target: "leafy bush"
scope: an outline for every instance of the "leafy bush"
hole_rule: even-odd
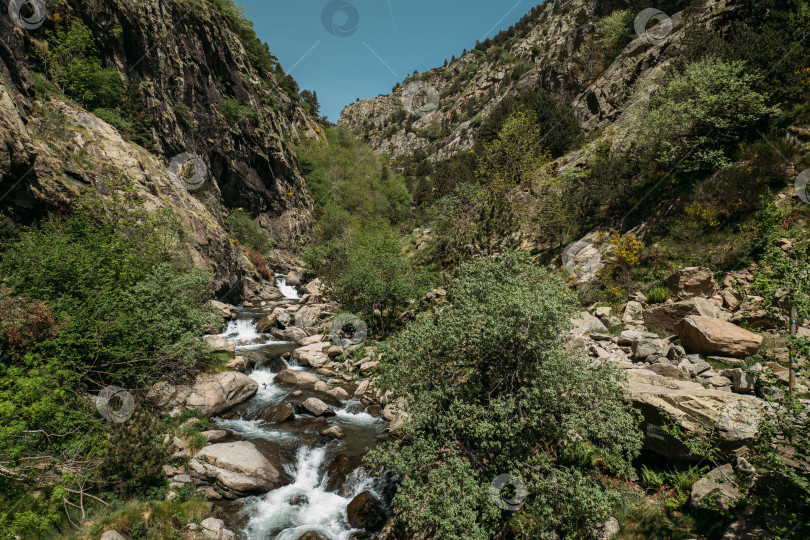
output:
[[[637,413],[623,399],[620,373],[607,366],[594,366],[565,352],[563,335],[573,310],[573,300],[561,281],[544,269],[531,264],[526,255],[510,252],[497,260],[481,259],[461,265],[448,297],[450,304],[433,314],[422,315],[380,351],[385,370],[385,386],[393,391],[392,401],[403,398],[409,415],[402,443],[388,442],[370,453],[371,463],[391,467],[403,476],[394,502],[409,532],[447,539],[488,539],[508,526],[514,536],[534,538],[581,538],[609,512],[614,498],[591,473],[574,465],[585,450],[599,457],[600,468],[620,474],[629,471],[630,461],[641,447]],[[504,472],[521,478],[528,486],[528,497],[522,511],[514,516],[500,510],[489,494],[489,484]]]
[[[258,122],[258,116],[252,107],[243,104],[234,98],[224,98],[219,105],[219,111],[229,122],[238,122],[247,117],[253,125]]]
[[[427,290],[431,284],[431,277],[428,273],[411,269],[402,254],[398,239],[393,230],[381,223],[369,225],[358,233],[346,250],[344,262],[338,276],[329,274],[330,280],[334,285],[336,299],[347,309],[367,315],[377,330],[382,331],[389,329],[409,300],[418,300]]]
[[[668,287],[664,286],[657,286],[648,291],[646,294],[647,301],[652,304],[659,304],[664,302],[668,300],[671,296],[671,292]]]
[[[23,466],[22,457],[46,455],[55,457],[48,470],[56,480],[33,509],[0,510],[0,526],[5,530],[18,530],[29,510],[40,520],[31,525],[44,531],[57,524],[63,496],[74,497],[67,490],[83,482],[132,494],[157,487],[164,481],[158,467],[163,460],[153,425],[134,419],[123,426],[104,421],[88,398],[109,384],[131,389],[133,394],[162,378],[183,382],[211,365],[210,349],[197,339],[201,328],[217,321],[208,304],[210,274],[175,256],[183,233],[170,213],[144,211],[131,183],[123,176],[98,183],[98,188],[86,190],[73,213],[67,217],[51,216],[38,225],[23,229],[15,240],[3,243],[0,261],[0,280],[7,289],[0,302],[11,309],[12,318],[5,318],[0,328],[3,361],[0,365],[0,456],[28,482],[44,471]],[[85,471],[80,479],[63,471],[88,460],[105,464],[99,471]],[[0,509],[5,495],[16,493],[16,479],[4,476]],[[137,458],[122,460],[120,455],[110,455],[110,437],[122,452],[132,450]]]
[[[122,104],[125,92],[120,76],[115,68],[102,68],[95,46],[92,32],[81,20],[75,19],[68,28],[61,24],[56,25],[54,31],[46,33],[48,48],[40,54],[48,76],[57,86],[61,92],[89,108],[114,108]]]
[[[610,64],[631,40],[634,36],[632,29],[635,16],[634,12],[629,9],[624,10],[617,10],[600,20],[597,25],[596,32],[596,44],[601,50],[604,56],[606,64]]]
[[[230,232],[240,243],[245,245],[262,254],[267,253],[271,248],[269,233],[258,225],[251,215],[246,211],[239,209],[233,209],[225,219],[225,224]]]
[[[765,120],[771,109],[766,104],[766,96],[753,88],[762,75],[749,69],[742,61],[729,62],[713,58],[706,58],[689,66],[683,73],[675,77],[654,94],[640,137],[651,163],[662,169],[678,168],[682,172],[710,171],[728,166],[739,142],[746,137]]]

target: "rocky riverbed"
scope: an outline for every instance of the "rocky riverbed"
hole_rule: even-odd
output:
[[[198,434],[207,442],[200,448],[176,435],[169,443],[174,446],[173,462],[164,468],[174,492],[193,486],[215,504],[214,515],[221,519],[222,529],[203,537],[293,540],[343,540],[369,538],[385,526],[390,517],[390,477],[373,475],[362,464],[362,455],[388,436],[389,424],[383,414],[387,397],[375,389],[372,381],[361,376],[376,366],[373,349],[358,343],[352,346],[364,353],[361,361],[351,361],[339,341],[332,343],[333,321],[338,306],[323,300],[317,281],[304,286],[302,295],[280,275],[276,283],[287,298],[276,301],[259,301],[238,307],[215,302],[225,321],[225,331],[203,338],[219,354],[232,355],[227,371],[201,376],[192,385],[176,386],[159,382],[148,395],[152,402],[175,415],[194,408],[208,418],[206,427]],[[390,406],[385,415],[392,419]],[[289,280],[298,283],[298,275]],[[188,425],[201,421],[190,419]]]

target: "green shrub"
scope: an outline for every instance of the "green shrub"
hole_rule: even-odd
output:
[[[89,108],[117,108],[123,101],[125,91],[119,74],[115,68],[102,68],[96,49],[92,32],[81,20],[75,19],[68,28],[61,24],[57,24],[54,30],[46,33],[48,48],[40,56],[45,66],[47,75],[57,86],[61,92]]]
[[[636,14],[630,9],[625,10],[617,10],[600,20],[597,25],[596,32],[596,44],[601,50],[605,58],[605,63],[610,64],[631,40],[634,36],[633,29],[633,22]]]
[[[743,61],[728,62],[714,58],[706,58],[687,67],[685,71],[660,88],[653,96],[648,114],[644,121],[640,138],[650,160],[663,170],[676,167],[683,172],[710,171],[730,165],[732,156],[741,140],[750,135],[766,119],[771,110],[766,104],[766,96],[753,88],[762,75],[749,69]]]
[[[4,349],[0,372],[0,453],[12,468],[21,466],[23,456],[54,455],[54,481],[36,507],[36,513],[43,521],[31,526],[46,528],[60,524],[49,512],[63,507],[62,496],[76,499],[62,488],[75,489],[79,482],[121,493],[147,493],[161,489],[164,480],[159,467],[165,460],[151,415],[138,415],[122,426],[104,420],[88,398],[109,384],[131,389],[133,394],[161,379],[185,381],[213,365],[209,350],[198,338],[200,329],[218,320],[208,304],[210,273],[193,268],[175,254],[183,233],[169,212],[145,212],[130,180],[122,177],[100,181],[97,188],[85,190],[73,214],[65,217],[53,215],[36,225],[23,229],[15,240],[3,243],[0,261],[0,281],[9,291],[2,303],[5,311],[16,315],[0,324],[0,344]],[[15,480],[4,477],[0,500],[0,526],[6,530],[27,520],[27,508],[7,510],[3,499],[15,493]],[[62,471],[73,459],[80,462],[101,461],[100,469],[85,471],[80,479]],[[18,471],[30,481],[43,471],[21,467]],[[136,413],[144,405],[136,400]]]
[[[419,317],[379,352],[385,367],[384,387],[392,389],[392,399],[404,398],[409,416],[402,443],[389,442],[371,452],[370,462],[396,469],[404,478],[393,501],[408,532],[446,539],[488,539],[508,527],[516,538],[583,538],[609,512],[616,498],[596,477],[574,464],[583,453],[571,451],[580,445],[599,455],[604,470],[620,474],[629,471],[630,461],[641,447],[637,413],[624,401],[620,373],[606,366],[595,367],[565,352],[563,335],[573,311],[573,300],[562,282],[542,267],[532,265],[525,254],[507,253],[498,260],[482,259],[462,264],[448,296],[450,305]],[[528,486],[528,497],[521,511],[513,515],[500,510],[488,493],[491,481],[505,472],[521,478]]]
[[[258,121],[258,116],[252,107],[243,104],[234,98],[224,98],[219,105],[219,111],[229,122],[238,122],[245,118],[249,119],[251,123],[256,124]]]
[[[668,287],[664,286],[657,286],[648,291],[646,294],[647,301],[652,304],[659,304],[664,302],[668,300],[671,296],[671,292]]]
[[[397,236],[391,228],[382,223],[368,225],[358,232],[345,251],[345,262],[339,272],[339,276],[329,275],[330,280],[333,284],[336,299],[347,309],[366,316],[376,330],[387,331],[410,300],[418,300],[428,289],[432,283],[431,276],[427,272],[411,269],[407,260],[403,257]]]
[[[271,248],[269,233],[258,225],[250,214],[240,209],[233,209],[225,220],[225,224],[232,235],[241,243],[257,251],[262,254],[266,254]]]

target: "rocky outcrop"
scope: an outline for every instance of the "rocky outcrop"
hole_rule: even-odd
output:
[[[759,349],[763,339],[760,335],[753,333],[728,322],[713,318],[697,316],[692,316],[682,320],[675,328],[683,345],[688,351],[711,355],[717,355],[741,358],[755,354]]]
[[[49,210],[68,210],[82,190],[108,177],[124,174],[131,179],[147,210],[168,209],[174,212],[188,240],[181,248],[197,266],[213,269],[217,294],[231,293],[232,300],[240,300],[240,279],[253,273],[227,236],[222,222],[228,208],[241,207],[252,213],[270,232],[276,245],[295,250],[309,236],[311,200],[299,172],[293,148],[286,142],[311,129],[307,117],[276,82],[271,72],[273,57],[267,52],[268,65],[259,65],[213,3],[206,3],[194,9],[178,0],[155,3],[134,3],[121,0],[67,0],[48,6],[47,18],[41,28],[24,31],[14,26],[10,17],[0,17],[0,128],[7,135],[0,145],[0,193],[3,205],[15,205],[29,220]],[[137,146],[122,138],[116,129],[70,102],[36,92],[30,62],[46,44],[45,33],[53,31],[57,13],[63,22],[79,19],[91,30],[102,65],[117,69],[130,99],[141,99],[144,117],[151,117],[151,125],[144,125]],[[201,188],[191,192],[167,173],[167,164],[180,153],[199,155],[210,173]],[[238,121],[231,120],[221,112],[227,100],[251,112]],[[50,129],[55,120],[59,129]]]
[[[753,442],[761,414],[761,402],[755,398],[706,388],[696,382],[680,381],[665,377],[646,369],[630,369],[626,371],[628,378],[628,396],[644,417],[645,446],[651,450],[674,459],[696,459],[685,446],[664,431],[665,422],[675,421],[686,433],[703,434],[713,432],[718,441],[718,450],[727,455],[739,448]]]
[[[231,372],[226,372],[206,377],[199,377],[192,387],[184,385],[174,385],[164,382],[159,382],[150,389],[147,398],[159,407],[166,409],[196,409],[206,416],[214,416],[252,397],[258,390],[258,383],[249,377],[241,373]]]
[[[714,301],[699,296],[688,300],[647,306],[643,311],[644,325],[651,331],[674,332],[678,323],[685,318],[694,315],[716,318],[728,318]]]
[[[206,447],[199,451],[189,463],[189,471],[198,479],[214,482],[230,497],[234,498],[250,494],[266,492],[290,483],[290,478],[283,471],[279,463],[273,463],[250,441],[239,441],[241,442],[214,444]]]
[[[717,293],[717,285],[714,279],[712,272],[709,268],[701,267],[689,267],[681,270],[669,278],[666,283],[673,295],[680,300],[687,300],[691,298],[698,297],[710,298]]]

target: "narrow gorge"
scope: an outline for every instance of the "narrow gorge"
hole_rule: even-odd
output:
[[[1,0],[0,10],[0,540],[225,540],[802,539],[810,536],[810,5],[808,0],[552,0],[531,3],[332,0],[293,3],[225,0]]]

